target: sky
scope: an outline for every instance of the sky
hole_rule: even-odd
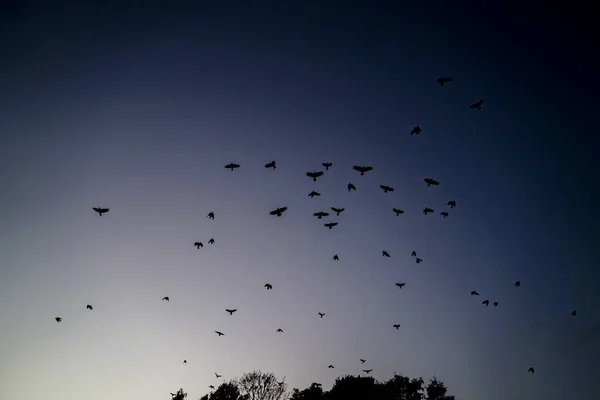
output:
[[[441,379],[458,400],[593,398],[600,372],[599,224],[597,212],[598,85],[590,35],[575,36],[574,28],[591,31],[584,18],[564,22],[571,10],[545,11],[441,4],[411,5],[359,1],[340,7],[328,2],[170,2],[58,2],[4,2],[0,11],[0,133],[0,399],[165,400],[181,386],[193,400],[209,392],[207,388],[255,369],[271,372],[300,390],[317,381],[329,390],[337,376],[372,368],[375,379],[388,380],[395,373]],[[305,175],[327,161],[334,165],[315,183]],[[319,221],[311,214],[334,206],[346,210]],[[355,165],[374,166],[364,177],[351,168]],[[279,219],[268,212],[281,205],[289,208]],[[454,79],[442,88],[435,81],[442,74]],[[426,176],[439,180],[440,186],[425,187]],[[481,111],[468,107],[480,98],[485,101]],[[229,161],[242,165],[235,172],[223,168]],[[484,299],[500,302],[497,308],[481,305]],[[325,221],[340,222],[332,231],[322,226]],[[396,191],[383,194],[380,184],[391,185]],[[409,135],[415,124],[422,128],[421,135]],[[101,217],[91,207],[109,207]],[[411,253],[414,249],[423,262],[417,265]],[[426,216],[421,212],[427,205],[436,211]],[[275,171],[263,166],[276,159]],[[398,218],[391,208],[406,210]],[[231,317],[224,309],[239,309]],[[358,190],[345,190],[350,181]],[[315,189],[321,197],[307,197]]]

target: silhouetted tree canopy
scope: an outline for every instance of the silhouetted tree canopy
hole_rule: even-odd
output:
[[[234,382],[225,382],[218,387],[214,392],[208,395],[203,396],[200,400],[246,400],[249,398],[242,395],[236,383]]]
[[[242,395],[246,395],[249,400],[282,400],[287,399],[287,386],[284,381],[278,381],[274,374],[270,373],[265,373],[257,370],[246,374],[235,381]]]

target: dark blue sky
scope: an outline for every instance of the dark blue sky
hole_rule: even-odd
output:
[[[124,7],[120,2],[54,6],[25,2],[3,3],[0,31],[0,143],[0,319],[11,322],[1,340],[1,398],[56,398],[120,398],[161,399],[180,386],[198,398],[220,372],[226,380],[258,367],[285,377],[290,387],[305,387],[316,380],[328,388],[337,374],[360,373],[359,358],[367,358],[377,379],[388,379],[394,371],[427,378],[437,375],[459,399],[535,399],[591,398],[600,369],[600,319],[597,198],[598,90],[590,9],[577,18],[572,10],[449,5],[392,5],[388,2],[358,2],[335,8],[332,2],[188,5],[178,1]],[[310,213],[333,206],[346,206],[338,227],[329,232]],[[303,175],[328,159],[335,165],[316,184]],[[458,202],[447,220],[438,216],[451,198]],[[268,211],[283,204],[290,208],[282,218],[270,217]],[[374,165],[374,170],[361,178],[351,166]],[[100,219],[90,207],[107,206],[112,210]],[[454,77],[444,88],[434,82],[440,74]],[[431,175],[442,183],[427,189],[422,179]],[[425,261],[417,267],[409,253],[415,248]],[[233,173],[222,167],[231,160],[243,166]],[[478,99],[486,100],[480,112],[467,107]],[[497,309],[480,305],[487,298],[501,302]],[[275,172],[262,168],[272,158],[279,164]],[[395,193],[382,194],[379,184],[393,185]],[[431,217],[421,215],[425,205],[437,210]],[[324,194],[315,200],[306,196],[313,188]],[[89,301],[96,304],[92,314],[81,311]],[[190,245],[198,239],[206,243],[201,252]],[[224,308],[239,308],[239,315],[227,316]],[[214,222],[203,217],[213,209],[218,215]],[[357,185],[357,192],[346,192],[348,181]],[[396,281],[408,282],[400,292],[393,286]],[[263,291],[268,280],[279,290]],[[397,219],[390,208],[406,209]],[[422,135],[408,134],[419,123]],[[383,248],[391,252],[391,259],[381,258]],[[218,339],[213,329],[228,331]],[[74,394],[57,391],[68,386]]]

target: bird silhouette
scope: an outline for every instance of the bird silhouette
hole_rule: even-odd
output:
[[[276,163],[274,160],[270,162],[266,164],[265,163],[265,168],[269,168],[276,169]]]
[[[221,375],[220,375],[215,372],[215,375],[217,379],[223,376]]]
[[[476,291],[472,291],[469,293],[473,296],[474,295],[478,295],[480,294]]]
[[[321,194],[313,190],[313,191],[310,192],[308,196],[312,198],[315,196],[321,196]]]
[[[453,200],[449,200],[451,201],[448,201],[447,205],[451,207],[449,208],[454,208],[456,206],[456,202]]]
[[[226,313],[227,311],[230,315],[234,315],[232,314],[238,310],[236,309],[226,309]]]
[[[394,329],[395,327],[397,331],[398,330],[400,326],[400,324],[397,324],[393,325]]]
[[[330,229],[331,229],[335,226],[339,224],[336,222],[328,222],[330,223],[325,223],[324,226]]]
[[[314,213],[313,215],[317,217],[319,219],[323,219],[321,218],[329,215],[329,213],[321,211]]]
[[[514,284],[515,287],[520,287],[521,285],[520,281],[516,281]]]
[[[86,309],[91,310],[93,310],[93,306],[89,304],[86,306]]]
[[[416,251],[413,250],[411,254],[412,257],[416,257],[417,256]]]
[[[272,290],[272,285],[269,283],[267,283],[263,286],[268,290]]]
[[[212,211],[208,213],[206,217],[212,220],[214,220],[215,216],[214,211],[213,213]]]
[[[415,135],[419,135],[422,131],[422,130],[419,125],[415,125],[417,126],[413,127],[410,133],[411,136],[417,134]]]
[[[394,190],[394,188],[387,185],[380,185],[380,188],[385,192],[383,193],[393,192]]]
[[[382,252],[382,256],[386,257],[390,257],[390,255],[387,251],[383,250]]]
[[[485,299],[487,300],[482,301],[482,304],[486,306],[486,307],[489,306],[489,300]]]
[[[470,105],[471,110],[472,109],[475,109],[482,110],[482,106],[484,102],[484,100],[478,100],[478,101]]]
[[[416,259],[416,263],[418,264],[422,262],[423,260],[422,259],[417,257]]]
[[[60,317],[55,317],[56,322],[60,323],[62,320],[62,318]]]
[[[313,178],[313,181],[316,182],[318,177],[322,176],[323,175],[323,171],[314,171],[312,172],[308,172],[305,174],[309,177]]]
[[[167,296],[166,296],[161,299],[164,301],[165,301],[169,302],[170,300],[171,299]]]
[[[219,331],[214,330],[216,331],[214,331],[219,337],[224,335],[225,334]]]
[[[535,371],[534,367],[530,367],[528,370],[528,372],[533,373],[535,373]]]
[[[278,333],[284,333],[284,332],[281,328],[277,329],[276,333],[277,332]]]
[[[493,306],[496,307],[497,307],[499,303],[500,302],[496,301],[494,303],[493,301]]]
[[[331,207],[331,210],[335,212],[338,217],[342,211],[343,212],[345,209],[346,208],[341,208]]]
[[[209,385],[208,387],[213,390],[216,388],[212,385]]]
[[[339,256],[336,254],[331,258],[335,261],[339,261]]]
[[[109,212],[110,209],[108,208],[94,207],[93,210],[95,211],[101,216],[105,213]]]
[[[348,191],[356,190],[356,188],[352,183],[348,183],[347,187]]]
[[[445,218],[447,218],[449,215],[449,213],[445,211],[444,211],[439,215],[441,215]]]
[[[364,363],[367,361],[364,359],[360,359],[361,363],[365,364]]]
[[[275,215],[279,217],[283,216],[281,215],[289,208],[286,206],[282,207],[280,207],[274,210],[270,211],[270,215]]]
[[[396,214],[396,216],[400,216],[399,215],[404,213],[405,212],[401,209],[394,208],[392,209]]]
[[[573,317],[577,315],[577,310],[573,310],[571,313],[571,317],[572,315]]]
[[[400,288],[403,288],[406,284],[407,283],[401,282],[399,283],[394,284]]]
[[[327,171],[332,165],[332,163],[330,162],[323,162],[322,165]]]
[[[353,169],[359,172],[361,176],[365,174],[365,172],[367,172],[373,170],[373,167],[369,166],[353,166]]]
[[[440,183],[432,178],[425,178],[424,181],[425,182],[427,183],[427,187],[434,186],[440,185],[438,184]]]
[[[332,365],[329,365],[328,368],[332,369],[336,368]]]
[[[429,213],[433,213],[434,211],[433,209],[426,207],[423,211],[424,215],[427,215]]]
[[[365,369],[362,371],[368,374],[373,371],[371,370],[373,369]]]
[[[211,238],[208,242],[208,244],[214,244],[215,242],[214,238]]]
[[[230,169],[232,172],[235,168],[239,168],[240,166],[239,164],[231,163],[226,165],[225,166],[226,169]]]
[[[322,318],[325,316],[325,313],[318,312],[318,313],[321,319]]]
[[[452,77],[442,76],[438,78],[437,78],[436,82],[441,86],[444,86],[445,83],[452,81]]]
[[[187,360],[183,360],[183,364],[187,364]]]
[[[203,247],[203,243],[198,241],[194,243],[194,246],[197,247],[198,250],[200,247]]]

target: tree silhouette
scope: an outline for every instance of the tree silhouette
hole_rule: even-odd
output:
[[[455,400],[455,396],[447,396],[447,389],[445,385],[440,381],[434,377],[428,384],[425,389],[427,394],[427,400]]]
[[[287,384],[283,381],[279,382],[273,373],[266,373],[256,369],[255,371],[245,374],[234,382],[236,384],[242,396],[247,396],[247,400],[284,400],[288,398],[287,393]]]
[[[305,389],[301,391],[296,388],[294,388],[291,395],[290,400],[314,400],[323,399],[324,393],[320,384],[318,383],[312,383],[310,387]]]
[[[241,394],[239,388],[235,382],[225,382],[220,385],[214,392],[209,395],[206,395],[200,398],[200,400],[248,400],[249,398]]]

